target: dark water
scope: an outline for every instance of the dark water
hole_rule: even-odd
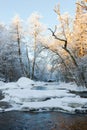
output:
[[[0,130],[87,130],[87,115],[74,115],[68,114],[57,112],[51,112],[35,113],[22,112],[14,111],[9,111],[11,112],[0,113]]]
[[[4,97],[4,94],[3,96],[1,89],[0,92],[0,99],[1,101]]]
[[[36,86],[31,89],[33,90],[46,90],[47,88],[43,86]]]
[[[2,101],[0,101],[0,108],[5,109],[11,107],[11,105],[9,103]],[[2,100],[4,98],[4,94],[3,96],[2,91],[0,91],[0,100]]]
[[[74,91],[69,91],[70,93],[78,95],[83,98],[87,98],[87,91],[78,92]]]

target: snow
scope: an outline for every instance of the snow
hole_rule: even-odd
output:
[[[34,81],[28,78],[23,77],[21,78],[17,81],[17,85],[24,88],[27,87],[28,87],[33,84],[34,84]]]
[[[12,110],[29,111],[60,111],[72,113],[75,113],[76,110],[86,110],[87,108],[83,106],[87,106],[87,98],[82,98],[79,96],[75,94],[70,93],[69,90],[75,91],[79,91],[79,92],[83,91],[87,91],[87,88],[77,87],[75,84],[71,83],[61,83],[54,82],[56,83],[40,82],[34,81],[30,79],[23,77],[16,82],[6,83],[0,81],[0,89],[4,95],[5,97],[1,100],[0,101],[4,101],[9,103],[11,106],[11,107],[4,109],[0,108],[0,111],[8,111]]]
[[[5,83],[2,81],[0,81],[0,86],[3,86]]]

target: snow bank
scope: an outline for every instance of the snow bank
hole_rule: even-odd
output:
[[[35,82],[34,81],[30,79],[25,77],[21,77],[17,82],[13,82],[5,83],[1,81],[0,82],[0,89],[2,90],[15,89],[19,89],[17,88],[21,89],[24,88],[25,89],[26,88],[31,89],[31,88],[34,84]]]
[[[4,85],[6,84],[2,81],[0,81],[0,87]]]
[[[30,87],[31,84],[32,86],[35,82],[34,81],[30,79],[25,77],[21,77],[17,82],[17,85],[24,88],[26,87]]]
[[[71,93],[70,92],[69,90],[80,91],[82,91],[82,88],[79,88],[78,90],[77,86],[71,83],[65,84],[67,83],[50,83],[40,82],[36,82],[24,77],[23,77],[18,80],[18,81],[14,83],[15,82],[5,84],[1,83],[0,87],[5,97],[5,98],[0,101],[3,101],[8,102],[12,107],[9,108],[4,110],[4,111],[13,110],[30,111],[52,111],[54,110],[59,111],[63,111],[73,113],[75,113],[76,110],[86,110],[87,108],[82,106],[87,106],[87,98],[81,98],[81,97]],[[84,91],[87,91],[87,89],[84,89]]]
[[[10,90],[4,91],[2,92],[6,94],[4,95],[8,95],[9,98],[10,96],[10,101],[17,103],[18,103],[19,100],[20,103],[27,102],[27,103],[30,102],[43,101],[48,100],[53,98],[57,98],[70,97],[75,97],[75,95],[70,93],[67,93],[64,89],[63,91],[59,90],[53,90],[55,91],[49,90],[45,91],[41,90],[35,90],[23,89],[25,90],[21,89],[15,89],[17,90],[12,91],[14,90]],[[4,102],[5,100],[6,102],[7,98],[6,96],[6,101],[4,98]]]
[[[10,82],[12,83],[6,83],[1,86],[0,87],[1,91],[2,90],[14,89],[18,87],[16,83]]]

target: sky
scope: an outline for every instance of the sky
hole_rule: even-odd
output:
[[[53,11],[54,7],[57,3],[60,3],[61,12],[64,13],[64,12],[68,12],[72,15],[74,15],[75,11],[75,1],[77,0],[0,0],[0,22],[5,22],[3,23],[8,24],[11,20],[16,14],[20,14],[19,15],[22,19],[27,20],[28,17],[34,12],[39,12],[43,17],[41,22],[42,22],[48,26],[52,26],[56,25],[58,21],[57,20],[57,16],[55,12]]]

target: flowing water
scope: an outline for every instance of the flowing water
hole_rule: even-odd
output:
[[[87,115],[74,115],[68,114],[57,112],[49,112],[35,113],[23,112],[13,111],[9,111],[11,112],[0,113],[0,130],[87,130]]]

